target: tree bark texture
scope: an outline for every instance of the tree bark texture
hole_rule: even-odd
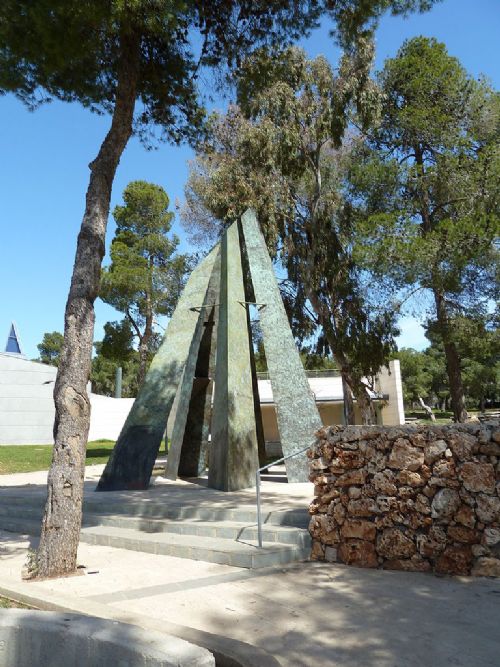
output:
[[[438,323],[443,342],[445,354],[447,370],[454,420],[456,422],[462,423],[467,421],[468,415],[465,404],[465,394],[463,386],[460,362],[460,357],[455,343],[450,338],[450,326],[443,297],[438,290],[434,290],[437,318]]]
[[[444,347],[454,418],[455,422],[464,422],[469,418],[465,406],[465,399],[458,351],[455,344],[450,338],[450,325],[443,293],[439,285],[440,281],[436,272],[432,270],[431,277],[431,287],[434,297],[437,320]],[[415,155],[415,161],[418,167],[418,179],[419,187],[418,194],[420,201],[421,231],[424,236],[430,233],[433,227],[430,211],[429,193],[425,181],[425,171],[423,153],[423,148],[419,145],[414,147]]]
[[[352,376],[348,357],[339,348],[336,335],[331,320],[331,315],[329,310],[313,289],[308,289],[308,297],[312,307],[318,317],[318,321],[322,326],[329,346],[336,361],[340,368],[343,382],[344,413],[348,424],[355,424],[354,407],[353,400],[350,392],[345,390],[345,383],[350,388],[358,404],[361,414],[362,424],[369,424],[375,423],[375,418],[372,400],[365,385],[360,381],[356,381]]]
[[[89,165],[91,173],[86,196],[86,205],[78,240],[71,284],[65,312],[64,341],[54,392],[55,407],[54,444],[52,462],[48,476],[47,498],[43,517],[40,543],[31,576],[41,578],[67,575],[75,571],[81,523],[86,449],[90,420],[90,404],[86,389],[90,374],[94,324],[94,302],[98,294],[101,264],[105,249],[105,237],[113,181],[120,158],[131,134],[139,67],[139,39],[129,34],[122,37],[122,51],[111,127],[94,161]]]
[[[435,415],[434,415],[431,407],[425,403],[422,397],[418,395],[418,401],[420,405],[425,411],[428,417],[430,417],[431,421],[435,422],[436,420]]]
[[[347,380],[345,371],[341,371],[342,382],[343,396],[344,405],[343,405],[345,425],[354,425],[355,423],[354,403],[351,390]]]

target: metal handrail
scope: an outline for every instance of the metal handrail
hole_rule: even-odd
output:
[[[262,530],[261,501],[260,486],[260,473],[265,470],[275,465],[285,461],[293,457],[306,452],[310,448],[311,444],[303,449],[283,457],[258,469],[256,472],[256,490],[257,512],[258,545],[260,549],[263,547]]]

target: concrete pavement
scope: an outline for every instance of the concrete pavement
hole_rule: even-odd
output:
[[[500,580],[467,578],[439,578],[432,575],[356,569],[336,564],[318,563],[298,563],[276,568],[252,570],[102,546],[80,545],[79,562],[86,566],[86,575],[39,582],[22,582],[19,574],[30,542],[18,535],[2,532],[0,536],[0,593],[37,600],[41,607],[70,610],[135,623],[143,627],[164,631],[189,639],[195,631],[231,638],[259,647],[276,658],[283,667],[420,667],[425,664],[434,667],[498,667],[500,661]],[[293,501],[283,493],[284,484],[281,491],[269,489],[269,501],[280,507],[284,502],[303,503],[311,496],[312,488],[298,490]],[[33,486],[24,488],[26,493],[42,493],[42,474],[30,473]],[[265,667],[265,654],[249,657],[249,664]],[[250,502],[253,492],[240,492],[240,502]],[[177,486],[171,490],[181,494],[183,489]],[[193,494],[200,493],[195,489],[184,489]],[[152,489],[151,494],[162,493]]]

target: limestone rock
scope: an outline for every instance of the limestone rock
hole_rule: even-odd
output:
[[[377,505],[382,512],[389,512],[397,510],[399,508],[399,504],[397,498],[390,496],[377,496]]]
[[[412,539],[411,539],[400,530],[396,528],[390,528],[383,531],[381,535],[378,536],[377,543],[377,553],[388,559],[408,558],[416,552],[416,547]]]
[[[470,573],[472,561],[472,554],[470,546],[448,546],[437,560],[435,567],[436,572],[443,574],[458,575],[466,575]]]
[[[433,475],[440,478],[449,479],[456,479],[456,471],[454,463],[450,461],[437,462],[433,469]]]
[[[500,543],[500,528],[487,528],[484,530],[483,541],[484,545],[493,546]]]
[[[343,468],[348,469],[359,468],[364,465],[365,461],[364,456],[358,451],[339,451],[337,455],[337,459],[339,463]]]
[[[473,492],[479,492],[494,493],[495,489],[495,472],[493,466],[487,463],[479,463],[467,462],[462,465],[459,475],[466,489]]]
[[[476,521],[474,512],[471,507],[465,505],[461,505],[454,517],[454,520],[458,523],[466,527],[470,528],[474,528]]]
[[[467,433],[459,433],[451,433],[449,440],[449,445],[455,457],[461,461],[465,461],[471,458],[471,456],[477,446],[475,438]]]
[[[480,542],[480,536],[478,532],[464,526],[457,525],[453,526],[449,526],[448,531],[448,538],[452,541],[461,543],[466,544],[474,544]]]
[[[309,531],[312,538],[320,541],[324,544],[331,545],[336,545],[339,541],[339,534],[333,518],[327,515],[316,515],[311,518],[309,525]]]
[[[425,463],[429,465],[433,463],[442,456],[445,452],[448,446],[445,440],[436,440],[430,442],[425,445],[424,449],[424,453]]]
[[[446,519],[450,519],[457,511],[460,505],[460,498],[457,492],[453,489],[444,488],[437,492],[433,499],[431,507],[431,514],[432,518],[441,520]]]
[[[472,569],[471,574],[475,576],[500,577],[500,559],[494,558],[482,557],[477,560]]]
[[[417,536],[417,543],[419,552],[425,557],[434,559],[439,556],[439,555],[445,548],[447,540],[446,534],[442,528],[438,526],[432,526],[427,535],[423,534]]]
[[[407,470],[402,470],[398,473],[397,478],[398,482],[401,484],[413,487],[417,487],[421,486],[425,484],[425,480],[421,474]]]
[[[311,555],[311,560],[324,560],[325,554],[325,547],[318,541],[314,540],[312,544]]]
[[[374,487],[378,492],[388,496],[395,496],[397,493],[397,488],[394,482],[394,472],[387,470],[375,473],[373,477],[372,483]]]
[[[431,570],[431,564],[427,561],[423,559],[415,559],[395,559],[387,561],[383,564],[384,569],[398,570],[402,571],[417,572],[427,572]]]
[[[364,520],[349,519],[345,521],[341,529],[341,534],[342,538],[348,539],[350,538],[364,540],[374,542],[376,535],[376,527],[374,523]]]
[[[480,521],[484,523],[491,523],[500,521],[500,499],[496,496],[490,496],[483,494],[479,494],[477,497],[477,501],[476,514]]]
[[[399,437],[395,442],[388,461],[388,467],[395,469],[407,469],[413,471],[418,470],[424,462],[424,454],[422,450],[416,447],[412,446],[408,440]]]
[[[362,498],[358,500],[351,500],[348,505],[348,511],[352,516],[357,517],[369,517],[375,514],[379,514],[380,510],[377,504],[373,499],[367,498]]]
[[[338,553],[339,558],[346,564],[366,568],[375,568],[378,566],[378,562],[374,544],[366,541],[350,539],[352,540],[347,540],[341,544]]]
[[[366,477],[366,472],[362,470],[356,469],[345,473],[339,476],[336,480],[334,484],[335,486],[340,487],[356,485],[361,485],[365,483]]]
[[[344,521],[346,513],[345,509],[341,503],[337,503],[334,507],[333,512],[333,516],[335,520],[335,521],[338,525],[342,525]]]

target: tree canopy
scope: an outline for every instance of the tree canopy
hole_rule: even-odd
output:
[[[153,341],[157,316],[171,316],[179,296],[189,264],[189,257],[175,253],[180,240],[174,235],[169,236],[174,214],[168,211],[169,199],[163,187],[142,181],[135,181],[128,184],[123,193],[124,206],[117,206],[112,213],[118,226],[110,248],[111,264],[102,271],[100,291],[100,298],[114,307],[126,316],[139,342],[139,363],[137,379],[137,387],[141,385],[147,369],[149,346]]]
[[[292,48],[271,59],[262,51],[244,63],[238,83],[240,99],[247,100],[241,107],[232,107],[226,116],[213,116],[205,139],[192,166],[186,193],[187,204],[183,214],[187,228],[210,238],[250,206],[255,208],[272,255],[278,258],[286,274],[284,298],[295,333],[300,341],[319,335],[320,351],[331,350],[345,382],[346,401],[353,391],[366,422],[373,418],[366,379],[375,375],[387,359],[394,346],[393,338],[396,333],[393,310],[372,299],[374,293],[364,274],[354,260],[352,250],[356,229],[343,195],[343,182],[350,141],[343,149],[338,149],[351,113],[366,120],[376,114],[376,94],[365,85],[366,98],[345,98],[340,110],[336,101],[346,88],[356,90],[359,84],[355,63],[345,56],[339,77],[324,57],[308,60],[301,49]]]
[[[41,343],[37,345],[39,352],[39,360],[43,363],[55,366],[58,366],[61,352],[64,341],[63,335],[60,332],[54,331],[50,333],[44,333],[43,339]]]
[[[466,418],[460,356],[455,338],[457,318],[486,316],[489,300],[495,295],[497,254],[494,243],[499,231],[498,204],[499,151],[498,137],[499,97],[483,80],[477,81],[469,77],[458,61],[447,53],[445,46],[432,39],[419,37],[405,43],[394,58],[387,61],[379,79],[384,95],[380,126],[369,133],[352,164],[350,179],[353,207],[364,221],[365,243],[358,246],[357,259],[382,281],[389,279],[395,290],[421,290],[428,295],[428,324],[441,338],[444,345],[455,419],[462,422]]]
[[[381,13],[388,10],[396,14],[429,7],[433,0],[278,0],[272,3],[262,0],[186,0],[78,0],[5,0],[0,5],[0,93],[11,92],[32,108],[52,98],[78,102],[93,110],[111,113],[111,126],[90,166],[90,177],[65,315],[64,343],[54,394],[56,411],[54,455],[48,479],[48,501],[45,511],[33,576],[51,576],[74,572],[81,517],[85,450],[90,418],[90,405],[86,390],[91,368],[94,320],[94,302],[100,287],[100,268],[105,248],[105,237],[112,187],[118,163],[133,131],[148,142],[155,130],[161,137],[175,141],[192,138],[198,131],[203,114],[194,83],[199,67],[232,67],[257,46],[285,44],[308,32],[324,15],[334,19],[338,39],[345,49],[361,55]],[[367,60],[361,57],[359,72],[367,71]]]

